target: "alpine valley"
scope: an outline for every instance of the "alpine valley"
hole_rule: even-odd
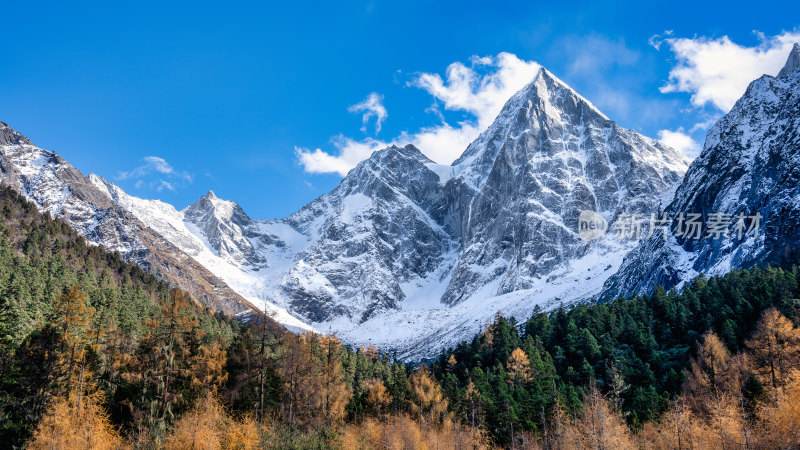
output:
[[[38,147],[5,124],[0,123],[0,169],[3,183],[9,184],[44,211],[67,221],[78,233],[184,289],[206,305],[244,318],[262,311],[291,330],[314,330],[335,335],[354,348],[371,344],[404,360],[423,360],[479,332],[498,311],[524,320],[538,306],[545,310],[564,304],[651,291],[654,284],[679,288],[701,273],[723,274],[734,269],[779,263],[795,252],[800,241],[800,46],[796,45],[779,76],[766,75],[753,82],[731,111],[711,128],[700,156],[693,163],[676,150],[618,125],[546,69],[508,100],[495,120],[451,166],[435,164],[414,146],[390,147],[377,152],[349,172],[337,187],[283,220],[254,220],[236,203],[208,193],[181,211],[164,202],[133,197],[99,175],[84,176],[58,155]],[[613,233],[585,242],[578,233],[578,217],[583,210],[598,212],[611,229],[633,213],[644,217],[685,212],[763,215],[759,237],[737,239],[731,223],[727,239],[684,239],[654,235],[640,241],[616,239]]]

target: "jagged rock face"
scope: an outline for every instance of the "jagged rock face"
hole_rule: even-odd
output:
[[[391,147],[376,153],[353,169],[337,188],[313,202],[285,220],[289,224],[313,237],[314,245],[299,255],[299,261],[280,281],[280,291],[288,298],[291,309],[317,323],[337,316],[346,316],[356,322],[367,320],[375,311],[397,308],[405,298],[402,284],[414,278],[424,277],[439,266],[454,246],[453,238],[431,216],[430,212],[442,191],[439,176],[427,166],[434,164],[411,145],[404,148]]]
[[[98,194],[84,176],[55,153],[40,149],[5,124],[2,133],[11,137],[5,141],[13,144],[0,146],[0,170],[2,170],[2,182],[13,186],[42,209],[55,217],[62,217],[91,242],[103,242],[108,250],[118,252],[127,259],[143,262],[144,245],[135,235],[135,228],[114,205],[108,198]]]
[[[187,255],[170,242],[144,225],[136,218],[117,205],[106,193],[96,188],[91,179],[85,176],[55,153],[38,148],[29,140],[0,121],[0,182],[9,184],[38,206],[40,210],[65,220],[91,243],[103,246],[110,251],[119,252],[123,258],[136,263],[190,293],[195,299],[215,309],[234,314],[252,310],[253,306],[230,288],[219,278]]]
[[[666,242],[662,237],[643,241],[627,258],[619,272],[607,282],[605,292],[612,296],[651,291],[655,283],[667,288],[679,286],[701,273],[713,275],[761,264],[777,264],[798,257],[800,241],[800,46],[796,45],[779,77],[765,75],[751,83],[746,92],[729,113],[717,122],[709,132],[702,153],[692,164],[666,210],[668,217],[677,217],[679,213],[702,213],[706,219],[710,213],[725,213],[731,216],[727,229],[729,236],[704,233],[700,239],[670,236]],[[753,216],[757,213],[762,216],[757,239],[754,231],[740,239],[736,227],[739,215]],[[753,220],[745,219],[745,233],[749,230]],[[678,230],[675,222],[673,232]]]
[[[266,262],[265,258],[258,253],[258,248],[271,245],[285,245],[277,237],[262,233],[255,221],[250,218],[237,203],[220,199],[211,191],[183,211],[184,221],[199,228],[199,234],[204,236],[216,254],[239,265],[247,265],[254,268],[263,267]]]
[[[499,281],[496,294],[530,288],[532,281],[586,254],[590,246],[579,238],[576,227],[581,210],[600,212],[611,224],[619,213],[650,213],[660,194],[679,179],[688,163],[678,152],[631,130],[622,129],[546,70],[542,70],[536,80],[514,96],[505,106],[495,123],[476,140],[454,164],[460,174],[451,181],[466,199],[461,200],[460,218],[463,251],[443,301],[453,305],[465,298],[481,286]]]
[[[0,145],[4,146],[11,145],[33,145],[31,141],[10,127],[4,122],[0,121]]]
[[[795,43],[786,63],[779,73],[777,78],[782,78],[790,75],[794,70],[800,69],[800,43]]]

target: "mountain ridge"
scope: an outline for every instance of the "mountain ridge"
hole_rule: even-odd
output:
[[[527,315],[534,304],[547,305],[576,301],[600,292],[603,282],[614,272],[633,244],[609,239],[583,243],[577,232],[577,217],[582,208],[596,210],[612,225],[621,213],[647,211],[680,177],[687,164],[685,157],[654,140],[622,128],[546,69],[508,101],[495,121],[450,167],[436,164],[414,146],[391,147],[378,151],[351,170],[338,186],[282,220],[252,220],[239,205],[208,193],[180,212],[162,202],[137,199],[97,176],[90,179],[102,193],[215,273],[241,295],[293,329],[312,329],[335,333],[354,347],[373,343],[404,358],[420,358],[475,331],[498,310],[514,315]]]
[[[147,227],[140,221],[117,206],[113,199],[96,189],[90,178],[85,176],[55,152],[41,149],[5,123],[0,123],[0,182],[11,186],[37,205],[40,209],[66,221],[90,242],[120,253],[127,260],[132,261],[169,281],[188,292],[198,301],[230,314],[236,314],[253,310],[254,306],[228,287],[222,280]]]

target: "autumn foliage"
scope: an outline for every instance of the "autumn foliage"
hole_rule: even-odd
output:
[[[55,398],[40,422],[29,443],[28,448],[35,449],[66,449],[73,448],[102,449],[119,449],[123,442],[117,431],[110,421],[108,415],[105,411],[103,398],[101,394],[95,393],[81,395],[74,393],[66,397]]]
[[[659,422],[646,425],[644,432],[645,439],[654,448],[786,448],[787,444],[800,442],[800,370],[798,348],[800,332],[788,319],[775,309],[769,309],[763,314],[743,353],[731,354],[721,339],[713,332],[708,332],[698,344],[697,356],[693,359],[684,384],[683,395],[675,400],[674,404]]]

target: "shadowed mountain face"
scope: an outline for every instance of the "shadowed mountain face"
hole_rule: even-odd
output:
[[[464,300],[482,286],[495,282],[497,295],[530,288],[538,280],[586,255],[591,248],[578,237],[577,223],[580,212],[586,210],[598,212],[612,224],[620,213],[651,213],[660,195],[678,180],[685,170],[688,161],[679,153],[633,131],[621,128],[549,72],[542,70],[538,77],[509,101],[493,125],[477,139],[455,163],[459,175],[448,182],[448,188],[455,193],[456,219],[460,225],[461,253],[452,279],[443,299],[448,305]]]
[[[668,239],[654,238],[644,241],[627,257],[620,271],[607,282],[605,293],[610,296],[627,295],[633,292],[650,292],[656,283],[669,288],[682,285],[699,274],[722,274],[737,268],[747,268],[760,264],[777,264],[797,258],[800,250],[800,46],[796,44],[785,66],[777,77],[766,75],[752,82],[730,112],[716,123],[708,133],[702,153],[693,163],[666,209],[667,217],[676,217],[680,214],[702,214],[706,222],[715,214],[723,214],[725,221],[724,232],[709,234],[705,228],[699,237],[683,237],[676,222]]]

